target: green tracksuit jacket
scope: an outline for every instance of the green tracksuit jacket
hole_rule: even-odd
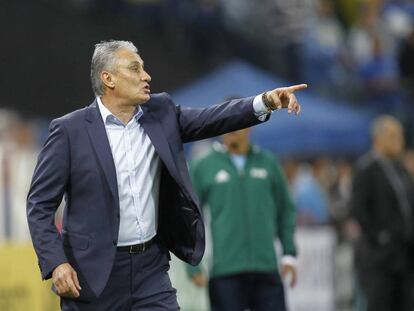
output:
[[[211,217],[210,224],[212,239],[212,262],[210,274],[210,278],[235,274],[243,272],[266,272],[277,271],[277,261],[274,249],[274,239],[278,238],[281,243],[284,255],[296,255],[296,248],[293,240],[295,225],[295,210],[290,197],[284,175],[278,162],[273,154],[262,151],[257,146],[252,146],[247,155],[244,170],[239,173],[223,145],[216,144],[208,154],[190,163],[190,172],[195,189],[199,197],[201,206],[209,208]],[[186,266],[190,277],[200,271],[199,267]]]

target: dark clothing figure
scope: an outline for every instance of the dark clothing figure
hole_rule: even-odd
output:
[[[412,310],[413,305],[412,284],[414,268],[412,253],[413,246],[414,184],[407,171],[398,160],[390,160],[375,153],[371,153],[362,158],[357,164],[353,187],[351,203],[352,213],[361,227],[361,237],[357,244],[355,257],[357,273],[361,284],[367,298],[368,311]]]

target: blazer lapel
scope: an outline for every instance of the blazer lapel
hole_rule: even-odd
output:
[[[149,137],[157,153],[165,165],[169,172],[174,178],[178,182],[180,183],[181,179],[178,173],[174,159],[171,151],[170,146],[166,138],[166,135],[160,121],[157,116],[153,113],[149,107],[150,102],[149,102],[141,106],[144,113],[143,114],[139,121],[144,130]]]
[[[88,133],[100,165],[103,171],[116,204],[119,205],[119,200],[117,182],[116,172],[113,158],[105,128],[103,121],[98,108],[96,99],[93,104],[89,106],[87,112],[86,116],[87,124],[87,129]]]

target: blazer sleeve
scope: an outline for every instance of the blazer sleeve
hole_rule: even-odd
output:
[[[177,116],[182,139],[184,143],[208,138],[244,128],[250,127],[261,123],[269,119],[270,115],[267,115],[266,119],[262,121],[258,119],[254,112],[253,105],[254,96],[246,98],[231,100],[218,105],[211,106],[204,108],[193,108],[176,106]]]
[[[42,278],[46,279],[50,278],[53,271],[57,266],[68,261],[64,252],[61,237],[55,225],[55,213],[61,202],[69,176],[70,166],[70,157],[68,136],[61,121],[55,120],[51,122],[48,137],[39,155],[37,164],[35,169],[27,199],[27,218],[32,240],[39,262]]]

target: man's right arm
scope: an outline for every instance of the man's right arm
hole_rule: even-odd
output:
[[[271,111],[284,108],[287,108],[289,113],[299,114],[301,109],[294,93],[307,88],[307,84],[301,84],[288,87],[277,88],[264,93],[259,96],[237,99],[228,101],[221,104],[202,108],[193,108],[177,106],[176,111],[181,134],[183,142],[189,142],[208,138],[259,124],[269,119]],[[169,102],[173,101],[167,94]],[[265,111],[262,106],[266,106]]]
[[[48,137],[39,155],[28,196],[27,203],[27,217],[34,248],[38,257],[42,278],[47,279],[51,277],[54,269],[58,266],[68,261],[64,252],[61,237],[55,225],[55,213],[62,199],[69,177],[70,163],[69,139],[61,120],[53,120],[50,125]]]

